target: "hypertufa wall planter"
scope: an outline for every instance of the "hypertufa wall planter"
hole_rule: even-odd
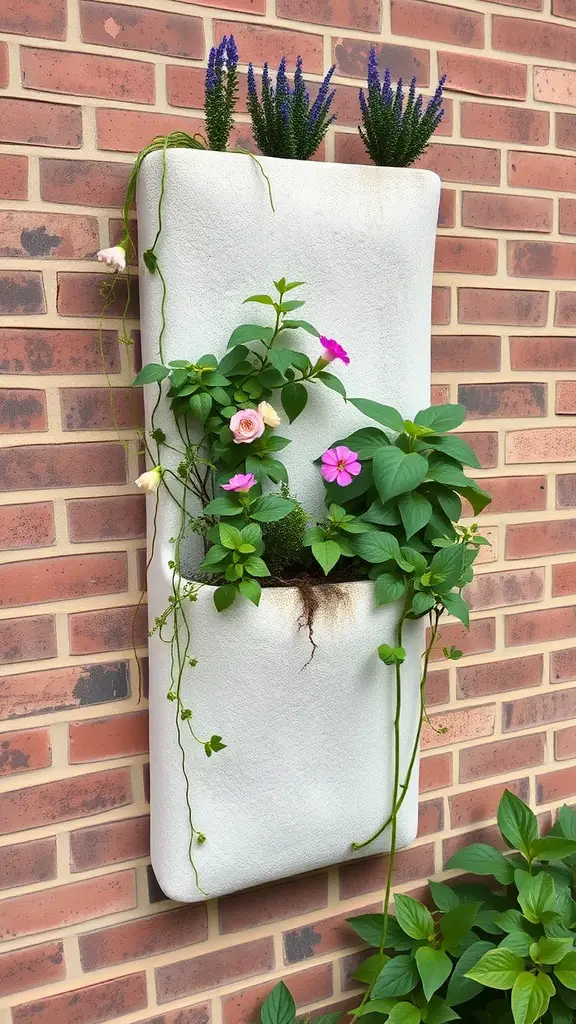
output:
[[[195,669],[189,668],[183,691],[199,734],[221,733],[228,747],[210,759],[183,732],[195,827],[208,837],[194,852],[203,892],[198,888],[189,859],[189,827],[174,705],[166,700],[171,654],[155,633],[150,640],[150,713],[152,860],[162,890],[173,899],[192,902],[389,848],[388,831],[366,850],[353,854],[350,843],[368,838],[390,811],[393,768],[393,670],[377,660],[376,646],[393,642],[398,610],[393,606],[375,610],[369,582],[318,587],[320,604],[314,623],[314,660],[297,590],[265,588],[259,609],[243,600],[219,615],[213,605],[211,587],[203,587],[189,614]],[[429,404],[430,302],[435,231],[440,187],[438,177],[428,171],[261,159],[270,180],[276,212],[271,210],[264,178],[250,156],[168,149],[161,239],[156,249],[167,284],[165,359],[194,358],[209,350],[221,355],[233,328],[243,320],[242,298],[265,289],[279,276],[307,282],[305,317],[348,349],[352,364],[339,372],[348,392],[395,406],[410,417]],[[294,440],[283,454],[293,491],[312,514],[322,515],[323,489],[315,460],[331,442],[370,422],[328,389],[317,388],[293,428],[282,424],[282,433]],[[150,623],[166,607],[170,591],[169,538],[175,535],[178,510],[161,488],[155,555],[147,576]],[[403,669],[402,770],[406,770],[417,723],[423,628],[422,621],[405,626],[406,662]],[[163,153],[148,155],[138,178],[139,243],[143,252],[155,241]],[[157,360],[161,299],[159,278],[141,269],[143,362]],[[417,832],[417,770],[398,818],[398,846],[409,845]],[[289,333],[288,344],[318,356],[317,341],[303,332]],[[157,421],[173,444],[173,420],[163,408]],[[265,309],[245,307],[245,322],[264,320]],[[200,552],[189,547],[187,573],[192,577]],[[148,388],[147,401],[156,400],[156,388]]]

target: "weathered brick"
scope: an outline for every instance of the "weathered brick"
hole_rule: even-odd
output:
[[[409,81],[415,74],[418,85],[428,85],[430,78],[430,58],[427,50],[380,42],[348,38],[338,38],[333,41],[333,58],[337,66],[337,73],[346,77],[365,79],[367,63],[370,49],[374,48],[377,55],[379,67],[382,74],[388,66],[395,81],[400,77]]]
[[[571,327],[576,326],[576,297],[572,291],[567,291],[563,292],[558,292],[556,296],[556,305],[555,309],[554,322],[556,326],[565,327]]]
[[[576,520],[553,520],[534,523],[509,524],[507,528],[506,545],[506,558],[511,559],[517,558],[536,557],[542,555],[559,554],[576,550]]]
[[[471,47],[483,48],[484,44],[484,20],[482,15],[473,11],[441,4],[425,2],[427,0],[391,0],[391,25],[393,34],[413,36],[427,40],[432,40]]]
[[[99,1024],[104,1021],[140,1010],[147,1006],[146,977],[144,971],[77,989],[46,997],[38,1001],[19,1005],[12,1009],[13,1024],[52,1024],[57,1021],[61,1024]]]
[[[550,655],[550,679],[551,683],[566,682],[576,679],[576,647],[558,651],[552,651]]]
[[[571,235],[576,234],[576,200],[573,200],[561,197],[559,200],[559,232],[565,234]]]
[[[556,146],[561,149],[576,150],[576,115],[569,113],[562,113],[558,112],[555,117],[556,125]]]
[[[539,429],[510,431],[506,437],[506,462],[510,464],[546,462],[559,462],[572,461],[576,456],[576,428],[537,428]]]
[[[500,152],[496,149],[483,148],[468,146],[446,144],[431,144],[417,162],[416,166],[435,171],[445,181],[492,185],[498,185],[500,181]]]
[[[528,728],[533,725],[537,726],[570,719],[576,717],[576,689],[561,690],[555,689],[551,691],[544,691],[535,696],[527,697],[504,703],[502,708],[503,716],[503,732],[511,732]]]
[[[193,135],[204,130],[203,120],[178,115],[144,111],[135,109],[117,109],[107,108],[97,110],[96,114],[98,147],[102,150],[137,153],[149,143],[150,139],[158,135],[164,135],[177,131]]]
[[[126,483],[126,458],[124,449],[121,444],[109,442],[16,446],[0,451],[0,485],[4,490],[11,491],[48,488],[76,487]]]
[[[483,96],[496,97],[507,99],[525,99],[527,92],[527,70],[526,65],[459,53],[440,52],[438,56],[439,72],[448,76],[449,88],[454,91],[478,94]]]
[[[456,222],[456,194],[455,190],[447,189],[442,189],[441,192],[438,217],[438,226],[447,228],[454,227]]]
[[[418,813],[418,830],[417,837],[421,838],[425,836],[434,834],[442,831],[444,827],[444,802],[441,796],[425,801],[420,801]]]
[[[55,541],[55,529],[53,505],[50,501],[0,506],[0,550],[9,550],[51,546]]]
[[[426,682],[425,692],[426,704],[429,707],[435,705],[448,703],[450,696],[450,691],[449,674],[448,670],[438,670],[429,672]]]
[[[208,934],[207,912],[204,904],[197,904],[168,912],[119,924],[81,935],[79,939],[80,958],[83,970],[90,971],[112,966],[140,958],[152,956],[204,941]]]
[[[482,372],[494,372],[500,369],[501,355],[501,338],[491,336],[451,335],[434,335],[432,339],[432,369],[434,373],[445,372],[463,372],[467,373]]]
[[[19,98],[0,98],[0,141],[4,142],[63,148],[79,148],[82,143],[82,116],[80,107]]]
[[[573,759],[576,755],[576,727],[572,726],[558,730],[555,733],[555,756],[556,760]]]
[[[576,474],[559,474],[556,478],[556,507],[561,508],[576,507]]]
[[[458,401],[467,408],[467,420],[473,419],[525,417],[538,417],[545,416],[547,411],[547,384],[522,382],[516,383],[465,384],[458,386]]]
[[[534,72],[534,98],[545,103],[568,105],[576,105],[576,73],[571,70],[560,68],[535,67]]]
[[[56,838],[53,836],[27,842],[0,846],[0,889],[10,888],[48,881],[57,877],[57,861]],[[0,979],[2,975],[0,970]]]
[[[5,374],[50,374],[73,373],[91,374],[106,372],[113,375],[120,371],[119,349],[116,331],[108,330],[102,331],[102,352],[101,354],[97,330],[34,328],[6,328],[0,328],[0,371]]]
[[[0,31],[51,39],[64,39],[66,35],[67,19],[67,8],[65,0],[43,0],[41,5],[32,0],[5,0],[0,11]]]
[[[442,859],[444,864],[460,849],[473,843],[481,843],[490,845],[502,851],[508,850],[506,844],[497,826],[498,825],[488,825],[472,831],[468,831],[445,839],[442,844]]]
[[[130,803],[132,799],[129,769],[121,768],[72,778],[66,778],[43,784],[2,793],[0,797],[0,835],[99,813],[105,810]]]
[[[430,393],[431,399],[431,404],[434,405],[448,404],[450,400],[450,387],[448,384],[444,385],[438,384],[432,384]]]
[[[274,969],[274,951],[271,937],[256,940],[198,956],[159,967],[155,970],[157,995],[157,1000],[159,1004],[256,975]]]
[[[14,950],[0,955],[0,996],[7,996],[20,991],[61,981],[66,975],[63,942],[57,939],[52,941]]]
[[[0,316],[42,314],[46,312],[46,300],[44,290],[42,274],[36,271],[20,271],[0,270]]]
[[[459,624],[442,625],[440,636],[440,643],[431,653],[431,662],[443,660],[444,656],[441,648],[445,646],[455,646],[467,655],[483,653],[493,650],[495,646],[495,621],[492,617],[472,620],[470,631]]]
[[[542,510],[546,508],[546,494],[547,490],[546,477],[534,475],[536,476],[515,476],[492,478],[483,478],[482,486],[491,496],[490,513]]]
[[[537,145],[546,145],[549,139],[549,113],[542,110],[531,110],[519,107],[511,107],[493,104],[463,103],[461,107],[461,133],[464,138]]]
[[[498,434],[494,431],[468,431],[457,435],[464,439],[473,449],[479,461],[482,468],[495,468],[498,463]]]
[[[28,259],[94,259],[99,246],[98,222],[94,217],[48,213],[27,212],[13,211],[0,211],[0,256]]]
[[[453,744],[489,735],[494,732],[495,712],[495,705],[481,706],[443,712],[430,716],[428,721],[424,724],[422,732],[422,749],[426,750],[448,744]]]
[[[328,899],[328,878],[326,874],[318,874],[308,877],[292,879],[254,890],[248,902],[244,893],[238,893],[219,900],[219,930],[224,934],[285,919],[325,907]]]
[[[82,39],[86,42],[102,45],[194,59],[201,59],[204,55],[204,37],[202,20],[197,17],[145,8],[137,8],[117,3],[100,3],[96,6],[89,0],[80,0],[80,19]]]
[[[276,983],[275,979],[255,986],[249,987],[222,997],[222,1024],[257,1024],[260,1020],[260,1010],[264,1001]],[[333,994],[331,964],[320,964],[300,972],[292,973],[285,980],[298,1007],[327,998]]]
[[[431,319],[433,325],[447,324],[450,320],[450,306],[451,302],[450,295],[450,288],[434,286],[432,290],[432,300]]]
[[[576,766],[559,770],[536,776],[536,785],[537,803],[540,804],[568,799],[572,800],[576,789]]]
[[[13,897],[0,902],[0,936],[4,939],[33,934],[93,919],[104,915],[134,908],[137,902],[135,872],[128,870],[119,872]]]
[[[512,646],[557,640],[576,636],[576,606],[567,606],[513,614],[505,616],[505,641],[507,646]]]
[[[109,280],[109,276],[98,273],[59,272],[57,276],[57,306],[60,316],[102,317],[105,303],[100,290],[102,283]],[[126,279],[119,279],[116,283],[114,300],[106,305],[106,317],[118,317],[123,315],[127,304]],[[138,299],[137,278],[130,281],[130,296],[127,312],[128,317],[138,317]]]
[[[40,158],[40,179],[41,195],[44,200],[56,203],[71,203],[95,207],[120,207],[123,201],[131,168],[129,163],[89,160]]]
[[[552,11],[555,16],[562,17],[569,19],[576,19],[576,6],[574,0],[552,0]]]
[[[154,65],[150,63],[96,54],[37,48],[22,47],[20,56],[23,87],[31,89],[65,93],[69,95],[95,97],[153,104],[155,97]]]
[[[573,58],[576,45],[576,29],[565,26],[549,21],[542,21],[531,19],[510,18],[494,14],[492,21],[492,45],[496,50],[555,59],[569,63]]]
[[[69,538],[74,543],[141,538],[145,536],[145,503],[143,495],[120,495],[110,497],[83,499],[70,499],[66,501]],[[0,525],[2,520],[0,509]]]
[[[309,22],[343,28],[350,28],[367,32],[379,32],[381,23],[381,15],[380,0],[366,0],[360,5],[355,4],[352,0],[332,0],[328,6],[321,0],[312,0],[308,3],[304,3],[300,0],[277,0],[276,12],[279,17],[299,22]],[[264,6],[262,2],[262,10],[257,13],[265,14]]]
[[[97,719],[74,722],[69,725],[69,763],[74,764],[117,758],[146,753],[148,749],[148,716],[146,711],[140,711]]]
[[[534,337],[510,337],[510,361],[512,370],[536,370],[541,371],[552,370],[576,370],[576,347],[572,338],[566,337],[555,337],[538,336]]]
[[[576,414],[576,382],[572,381],[558,381],[556,385],[556,403],[555,410],[556,414],[565,414],[572,415]]]
[[[546,323],[549,296],[547,291],[524,291],[508,289],[458,288],[458,317],[460,323],[542,326]]]
[[[576,274],[576,246],[568,243],[555,243],[540,241],[508,241],[507,246],[508,272],[511,276],[564,279],[572,279]]]
[[[84,871],[117,863],[149,856],[149,833],[150,829],[148,816],[144,815],[87,827],[70,832],[70,868],[72,872]]]
[[[321,73],[323,69],[322,37],[319,35],[266,26],[254,23],[214,21],[214,36],[219,39],[224,35],[233,34],[241,53],[250,53],[252,62],[258,67],[262,67],[265,60],[272,67],[277,66],[282,56],[286,56],[289,68],[294,66],[298,55],[302,56],[304,65],[310,72]]]
[[[28,198],[28,159],[25,155],[0,154],[0,198],[8,200],[23,200]]]
[[[47,430],[46,396],[44,391],[35,389],[7,388],[0,390],[0,434],[5,433],[35,432]]]
[[[465,597],[470,605],[471,609],[475,611],[518,604],[535,602],[542,599],[544,591],[544,567],[515,570],[509,570],[487,573],[477,573],[473,582],[465,588]]]
[[[426,792],[443,788],[452,784],[452,753],[438,753],[420,759],[420,792]]]
[[[38,728],[25,731],[17,731],[0,734],[0,777],[14,775],[47,767],[52,763],[52,755],[49,729]]]
[[[0,620],[0,664],[12,664],[20,662],[45,659],[55,657],[57,652],[54,615],[38,615],[18,618]],[[4,687],[8,685],[5,680]]]
[[[462,222],[464,226],[490,229],[541,232],[548,232],[552,230],[553,220],[553,207],[552,200],[543,198],[513,195],[500,195],[489,192],[479,192],[465,191],[462,196]]]
[[[526,777],[518,780],[495,784],[490,786],[458,793],[448,797],[450,812],[450,822],[452,828],[460,828],[480,822],[495,818],[498,805],[505,790],[509,790],[521,799],[527,802],[529,798],[529,781]]]
[[[344,900],[368,893],[378,893],[379,898],[385,884],[388,865],[388,856],[378,856],[342,864],[339,868],[340,890],[340,898]],[[433,844],[399,850],[395,856],[393,878],[396,885],[404,884],[434,872]],[[314,948],[319,941],[314,935],[316,929],[312,929],[312,934],[309,932],[302,935],[303,943],[308,939],[308,946],[313,950],[308,955],[314,955]],[[351,946],[358,944],[348,938],[346,945]],[[344,944],[334,948],[345,948]],[[354,911],[354,914],[367,911]],[[294,942],[296,946],[297,937]]]
[[[0,704],[0,718],[13,718],[32,714],[45,713],[126,699],[130,692],[128,663],[122,661],[64,667],[5,676]],[[33,623],[29,628],[34,633],[34,639],[39,639],[45,643],[53,638],[53,622],[51,616],[4,621],[9,625]],[[24,651],[17,648],[14,653],[7,646],[6,653],[10,661],[32,660],[36,657],[47,657],[46,650],[39,647]],[[24,653],[25,657],[17,656]]]
[[[22,572],[22,562],[8,563],[0,566],[0,607],[14,607],[51,601],[72,600],[83,597],[123,592],[128,588],[128,574],[126,552],[111,552],[79,555],[62,555],[57,557],[26,561],[26,572]]]
[[[576,593],[576,563],[568,563],[566,564],[558,564],[552,566],[552,596],[566,596]]]
[[[2,42],[0,45],[0,88],[6,88],[9,83],[9,52],[7,42]]]
[[[85,654],[128,649],[147,645],[147,610],[145,605],[139,606],[128,606],[74,613],[69,616],[70,654]]]
[[[548,153],[532,153],[524,151],[513,152],[509,154],[508,182],[513,187],[541,188],[546,190],[565,191],[572,192],[576,173],[576,158]]]
[[[496,274],[498,265],[498,246],[496,240],[480,238],[467,238],[450,235],[439,235],[436,240],[434,269],[438,273]]]
[[[474,698],[531,687],[539,686],[542,682],[543,664],[543,654],[503,660],[462,667],[457,669],[457,698]]]
[[[101,387],[103,388],[65,388],[60,390],[60,400],[63,430],[67,431],[136,428],[143,425],[143,401],[141,389]]]
[[[463,783],[511,772],[519,772],[543,763],[545,754],[545,732],[526,736],[496,741],[486,744],[461,749],[459,754],[460,762],[459,782]]]

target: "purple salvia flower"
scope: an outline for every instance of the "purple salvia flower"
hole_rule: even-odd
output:
[[[305,87],[302,70],[302,57],[298,55],[294,76],[294,80],[295,92],[302,88],[302,91]]]
[[[389,67],[386,67],[385,71],[384,80],[381,91],[383,99],[385,103],[390,103],[392,98],[393,92],[391,86],[391,72]]]
[[[228,41],[225,35],[216,49],[215,58],[215,70],[217,75],[222,72],[224,64],[226,49]]]
[[[439,125],[442,120],[443,117],[445,112],[442,108],[434,119],[432,131],[434,131]]]
[[[276,78],[276,86],[278,95],[282,92],[289,95],[290,91],[286,73],[286,59],[283,55],[279,65]]]
[[[205,87],[206,95],[213,91],[217,84],[217,80],[215,70],[216,48],[212,47],[210,51],[209,56],[205,79]]]
[[[416,101],[414,109],[417,116],[418,115],[419,115],[422,107],[423,101],[423,97],[421,93],[417,98]]]
[[[403,81],[401,77],[398,80],[396,92],[393,107],[394,116],[398,124],[400,124],[402,119],[403,99],[404,99],[403,92]]]
[[[247,81],[248,79],[248,93],[250,97],[257,97],[257,93],[255,77],[254,69],[252,63],[249,63]]]
[[[283,121],[286,127],[288,127],[290,122],[290,110],[289,103],[286,101],[280,105],[280,114]]]
[[[316,99],[310,111],[310,123],[315,124],[320,114],[322,107],[326,101],[330,82],[335,70],[336,65],[333,65],[326,74],[320,88]],[[334,93],[333,93],[327,102],[329,106],[333,99]]]
[[[359,88],[359,101],[362,114],[367,115],[368,113],[368,108],[364,94],[363,88]]]
[[[233,34],[229,38],[227,48],[227,63],[228,67],[236,68],[239,57],[238,50]]]
[[[411,79],[408,98],[408,104],[411,106],[414,102],[415,93],[416,89],[416,75]]]
[[[264,61],[262,77],[262,81],[263,89],[266,89],[270,87],[270,78],[269,74],[268,63]]]
[[[369,54],[367,74],[368,87],[369,91],[374,90],[380,91],[380,80],[378,62],[375,49],[372,47]]]

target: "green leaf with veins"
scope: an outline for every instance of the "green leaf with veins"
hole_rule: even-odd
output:
[[[550,977],[539,971],[535,974],[523,972],[517,977],[512,990],[512,1010],[515,1024],[533,1024],[543,1016],[547,1009],[551,996],[555,994],[555,989]]]
[[[505,840],[511,848],[520,850],[526,857],[530,856],[531,846],[538,837],[538,825],[536,816],[525,803],[509,790],[505,790],[498,807],[497,815],[498,825]]]
[[[451,404],[443,405],[433,406],[419,412],[415,415],[415,423],[420,426],[425,426],[430,428],[439,433],[455,429],[463,423],[466,417],[466,408],[461,405]]]
[[[398,433],[404,432],[404,420],[398,411],[393,408],[371,400],[359,398],[352,398],[348,401],[357,408],[360,412],[384,426]]]
[[[395,496],[416,489],[428,473],[428,463],[422,456],[415,453],[406,454],[401,449],[394,446],[390,446],[381,448],[375,455],[373,461],[374,480],[381,500],[385,502]]]
[[[445,868],[460,868],[475,874],[492,875],[504,885],[510,884],[514,878],[514,868],[500,852],[487,844],[474,843],[456,852],[446,863]]]
[[[460,620],[468,630],[470,624],[469,619],[469,608],[464,599],[457,593],[451,592],[449,593],[443,593],[441,599],[444,606],[450,614]]]
[[[271,341],[274,333],[273,328],[255,324],[246,324],[238,327],[233,331],[228,343],[228,348],[232,348],[237,345],[244,344],[254,341],[262,341],[266,342]]]
[[[416,899],[404,894],[396,894],[394,898],[395,913],[397,922],[405,933],[413,938],[427,940],[434,932],[434,922],[428,909]]]
[[[488,951],[476,964],[472,969],[467,972],[467,977],[491,988],[506,990],[512,988],[518,975],[524,972],[524,960],[512,951],[501,947]]]
[[[481,940],[475,943],[467,948],[457,961],[448,985],[446,996],[448,1003],[455,1005],[465,1002],[472,998],[482,990],[483,984],[472,980],[465,975],[478,963],[488,951],[494,949],[493,943]]]
[[[417,966],[420,976],[425,997],[428,1001],[432,996],[444,983],[450,975],[452,970],[452,961],[443,950],[431,948],[430,946],[422,946],[416,950],[415,957]]]
[[[398,506],[405,532],[407,540],[422,529],[429,521],[432,514],[432,506],[425,496],[417,491],[412,491],[400,495],[398,499]]]
[[[282,327],[285,329],[302,329],[308,333],[316,337],[320,337],[320,332],[308,322],[304,320],[290,320],[284,319]]]
[[[481,464],[471,446],[463,439],[454,435],[447,435],[447,436],[427,438],[423,439],[417,446],[417,450],[424,448],[432,449],[440,452],[459,462],[472,468],[481,468]]]
[[[419,982],[419,976],[416,964],[413,958],[407,955],[400,955],[392,958],[385,965],[373,986],[372,999],[405,995],[412,991]]]
[[[405,584],[403,579],[391,573],[383,573],[375,580],[375,597],[376,605],[379,606],[392,603],[401,599],[405,592]]]
[[[341,553],[339,544],[332,540],[327,540],[313,542],[311,546],[312,554],[323,570],[326,576],[339,560]]]

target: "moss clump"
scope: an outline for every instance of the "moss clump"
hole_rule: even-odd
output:
[[[272,575],[280,578],[288,567],[298,568],[301,566],[305,549],[303,551],[303,541],[308,522],[308,515],[298,502],[293,510],[282,520],[262,525],[262,534],[265,545],[265,553],[264,557]]]

